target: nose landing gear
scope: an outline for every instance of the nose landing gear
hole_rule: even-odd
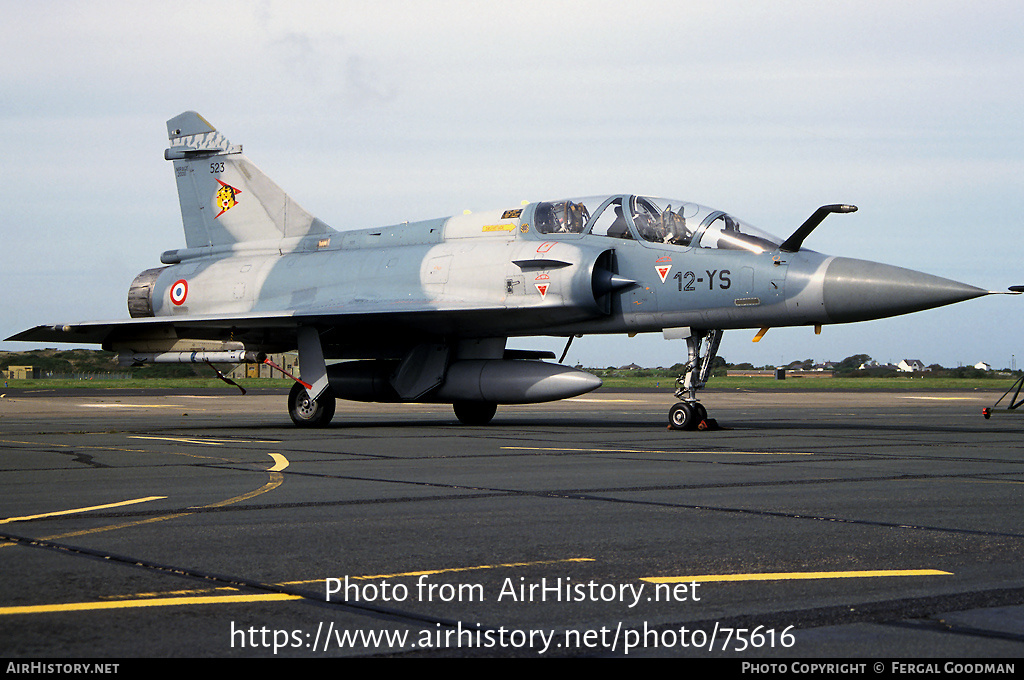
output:
[[[706,408],[697,400],[696,392],[705,386],[710,376],[713,362],[718,350],[723,332],[721,329],[708,331],[694,331],[685,336],[675,336],[685,338],[687,344],[688,356],[684,374],[677,378],[675,395],[680,401],[673,405],[669,412],[669,429],[680,430],[699,430],[718,429],[717,421],[708,417]],[[702,357],[701,353],[702,346],[706,348]]]

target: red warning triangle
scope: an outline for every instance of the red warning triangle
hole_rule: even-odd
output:
[[[542,283],[535,283],[535,286],[540,293],[543,300],[546,296],[547,291],[550,284],[545,283],[541,284]]]
[[[671,263],[666,265],[655,265],[655,268],[660,278],[662,283],[664,283],[668,274],[672,267]]]

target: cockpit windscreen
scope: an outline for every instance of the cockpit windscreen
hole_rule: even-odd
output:
[[[641,196],[617,195],[538,203],[534,216],[534,225],[537,232],[548,237],[563,235],[590,235],[621,239],[637,239],[644,242],[690,247],[742,250],[758,253],[776,249],[783,242],[776,237],[761,231],[721,211],[685,201]]]

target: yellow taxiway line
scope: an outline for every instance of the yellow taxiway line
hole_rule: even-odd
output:
[[[78,611],[86,611],[133,608],[211,604],[241,603],[291,600],[302,599],[302,596],[282,593],[267,593],[263,594],[205,596],[160,598],[137,600],[98,602],[79,602],[73,603],[0,607],[0,616],[20,614],[33,614]]]
[[[262,593],[243,595],[202,595],[167,597],[152,597],[94,602],[79,602],[59,604],[27,605],[0,607],[0,616],[26,614],[104,610],[150,607],[283,601],[303,599],[303,596],[283,593]],[[366,580],[461,572],[466,571],[490,569],[523,567],[571,562],[582,562],[595,561],[590,558],[569,558],[571,559],[485,565],[427,570],[381,575],[349,576],[350,579]],[[307,581],[296,581],[278,584],[282,586],[321,582],[326,579],[315,579]]]
[[[51,512],[28,516],[14,517],[0,519],[0,524],[3,524],[20,521],[26,521],[41,518],[88,512],[90,511],[106,509],[168,498],[165,496],[151,496],[142,498],[94,506]]]
[[[258,489],[221,501],[200,506],[194,506],[190,509],[201,509],[222,507],[253,498],[273,490],[283,484],[284,476],[279,472],[288,467],[289,462],[284,455],[276,453],[269,453],[275,465],[265,471],[269,473],[270,480]],[[188,516],[193,512],[183,511],[141,520],[93,528],[45,537],[43,540],[57,540],[138,526]],[[155,496],[126,502],[44,514],[29,517],[11,518],[0,521],[1,524],[13,521],[67,514],[75,512],[83,512],[133,503],[166,498],[162,496]],[[15,546],[16,543],[0,543],[0,548]]]
[[[303,599],[303,596],[284,593],[262,593],[258,594],[207,595],[149,597],[111,601],[16,606],[0,607],[0,616],[26,614],[122,609],[150,607],[288,601]],[[699,575],[671,577],[647,577],[639,580],[652,583],[727,582],[782,580],[924,576],[945,576],[953,573],[932,569],[913,570],[880,570],[813,572],[793,572]],[[377,579],[415,576],[489,569],[521,567],[570,562],[589,562],[594,560],[590,558],[571,558],[560,560],[471,566],[376,575],[354,576],[350,579]],[[281,586],[317,582],[325,579],[316,579],[277,584]]]
[[[854,571],[814,572],[791,572],[685,576],[671,577],[647,577],[639,580],[654,583],[685,583],[696,582],[700,583],[717,582],[824,579],[886,577],[927,576],[953,575],[949,572],[930,569],[920,570],[876,570]]]

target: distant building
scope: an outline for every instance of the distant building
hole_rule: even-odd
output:
[[[32,366],[9,366],[8,369],[3,370],[3,378],[16,380],[37,379],[40,377],[40,370]]]
[[[248,378],[287,378],[288,376],[267,364],[240,364],[227,374],[233,379]],[[299,375],[298,356],[296,352],[287,352],[289,353],[268,355],[268,359],[288,372],[298,377]]]
[[[991,366],[984,362],[980,362],[976,364],[975,363],[974,368],[984,371],[991,371]]]
[[[866,370],[871,369],[893,371],[902,370],[896,365],[887,363],[885,364],[881,364],[874,360],[870,360],[864,363],[859,366],[859,370]]]
[[[897,366],[897,370],[901,372],[924,372],[931,371],[920,360],[914,359],[903,359]]]

